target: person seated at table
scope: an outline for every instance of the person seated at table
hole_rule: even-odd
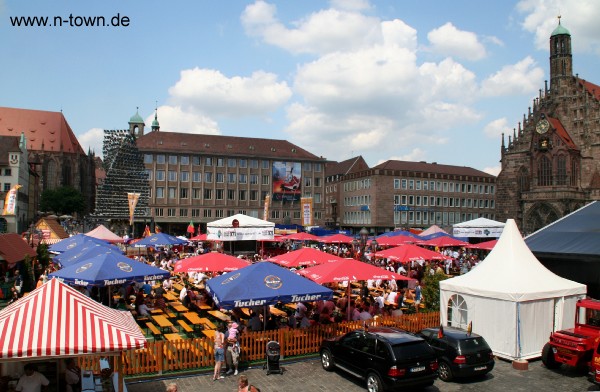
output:
[[[116,305],[115,306],[116,309],[121,310],[131,310],[129,309],[128,309],[127,304],[125,298],[121,298],[123,297],[119,298]]]
[[[139,316],[143,317],[147,317],[149,316],[151,311],[155,309],[148,306],[151,302],[152,301],[148,300],[138,306],[137,311]]]
[[[318,323],[323,325],[330,324],[333,322],[331,315],[329,312],[328,308],[324,307],[323,307],[319,315]]]
[[[359,319],[360,320],[367,320],[372,319],[372,316],[369,312],[370,305],[368,302],[364,302],[360,308]]]
[[[167,306],[163,296],[161,295],[156,295],[152,298],[154,298],[154,308],[163,310],[164,312]]]
[[[136,297],[135,295],[131,295],[128,299],[129,300],[126,304],[126,306],[127,310],[132,311],[136,311],[136,307],[135,303]]]
[[[275,316],[271,314],[268,319],[266,325],[265,329],[270,331],[271,330],[275,330],[279,329],[280,326],[278,320]]]

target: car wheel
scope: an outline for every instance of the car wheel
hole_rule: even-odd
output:
[[[382,382],[380,378],[377,374],[373,373],[369,373],[367,377],[367,390],[370,392],[383,392],[384,388]]]
[[[440,361],[439,363],[438,372],[439,378],[443,381],[448,382],[452,380],[453,376],[452,371],[449,364],[445,361]]]
[[[327,371],[331,371],[334,369],[335,365],[333,357],[330,351],[326,349],[321,354],[321,361],[323,369]]]
[[[548,343],[546,343],[543,348],[542,353],[542,361],[545,366],[549,369],[555,369],[560,368],[561,364],[555,360],[554,353],[553,354],[552,346]]]

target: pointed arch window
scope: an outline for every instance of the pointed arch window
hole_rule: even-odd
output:
[[[519,192],[526,192],[530,190],[530,183],[528,170],[524,167],[519,168],[518,179],[518,186]]]
[[[542,156],[538,162],[538,186],[552,186],[552,162],[546,156]]]
[[[565,155],[558,155],[556,163],[557,163],[556,172],[556,184],[559,185],[567,185],[567,166],[566,164],[567,160]]]
[[[577,159],[573,157],[571,160],[571,170],[570,185],[573,186],[577,186],[579,177],[579,167]]]

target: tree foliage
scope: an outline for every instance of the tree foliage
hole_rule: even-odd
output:
[[[440,293],[439,282],[448,278],[444,273],[438,272],[433,275],[430,274],[430,268],[432,267],[427,267],[422,282],[423,286],[422,290],[423,298],[426,308],[432,310],[439,311],[440,307]]]
[[[83,213],[86,206],[85,200],[81,192],[72,187],[62,187],[54,190],[46,190],[41,194],[40,207],[41,211],[50,211],[60,215],[64,214]]]

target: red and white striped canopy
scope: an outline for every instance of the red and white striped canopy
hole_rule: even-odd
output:
[[[23,359],[45,357],[58,357],[112,352],[145,347],[146,341],[141,331],[130,313],[109,308],[95,301],[56,279],[53,279],[16,302],[8,306],[0,312],[0,360]]]

